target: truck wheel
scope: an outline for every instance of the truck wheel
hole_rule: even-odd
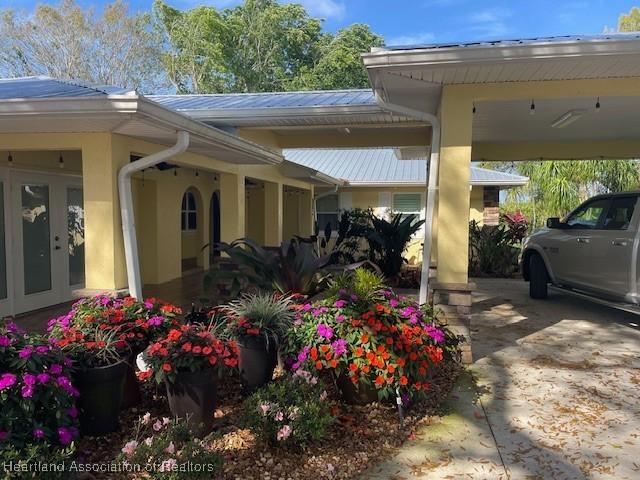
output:
[[[529,292],[532,299],[543,299],[547,298],[548,292],[548,282],[549,280],[547,271],[543,259],[537,254],[533,254],[530,258],[529,270],[530,272]]]

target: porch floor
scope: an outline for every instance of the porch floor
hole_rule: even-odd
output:
[[[192,303],[198,304],[200,299],[204,297],[203,284],[204,270],[198,270],[196,271],[188,272],[182,277],[165,283],[152,285],[145,285],[143,288],[144,297],[154,297],[173,304],[180,307],[186,312],[190,310]],[[28,331],[35,332],[42,332],[46,331],[47,322],[51,319],[63,315],[69,311],[76,300],[70,301],[16,316],[15,322],[21,327]]]

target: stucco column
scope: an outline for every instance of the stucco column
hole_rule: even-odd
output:
[[[240,174],[221,173],[219,178],[220,194],[221,241],[228,243],[245,236],[245,176]]]
[[[264,211],[265,219],[264,234],[265,246],[278,246],[282,243],[283,221],[283,185],[280,183],[264,182]]]
[[[438,282],[466,284],[468,280],[468,242],[470,198],[469,190],[472,142],[472,102],[470,98],[449,95],[445,86],[440,109],[442,127],[439,178],[438,228],[437,251]]]
[[[129,161],[128,153],[116,146],[110,134],[103,134],[90,137],[90,141],[85,142],[82,147],[83,189],[85,217],[85,268],[87,289],[110,290],[126,288],[127,284],[117,185],[117,174],[120,168]]]
[[[313,206],[314,190],[312,186],[310,190],[304,190],[300,197],[299,213],[300,236],[307,237],[312,235],[314,231],[314,223]]]
[[[434,307],[444,315],[442,319],[452,331],[465,337],[467,341],[462,347],[462,360],[469,364],[472,360],[470,337],[470,320],[473,285],[468,283],[468,250],[470,195],[469,191],[472,141],[472,101],[469,97],[453,95],[445,87],[441,101],[440,112],[442,129],[441,134],[440,166],[438,179],[437,238],[437,282],[432,283]]]

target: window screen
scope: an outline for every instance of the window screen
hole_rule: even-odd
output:
[[[186,192],[183,197],[182,202],[181,223],[181,227],[183,231],[196,231],[198,227],[197,224],[197,207],[195,197],[192,192]]]

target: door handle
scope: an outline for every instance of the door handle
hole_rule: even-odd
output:
[[[612,241],[612,245],[615,246],[627,247],[627,241],[623,240],[619,240],[617,239]]]
[[[57,245],[53,248],[56,250],[60,250],[61,248],[61,247]]]
[[[585,237],[579,237],[576,239],[577,243],[582,243],[586,244],[590,243],[590,239]]]

